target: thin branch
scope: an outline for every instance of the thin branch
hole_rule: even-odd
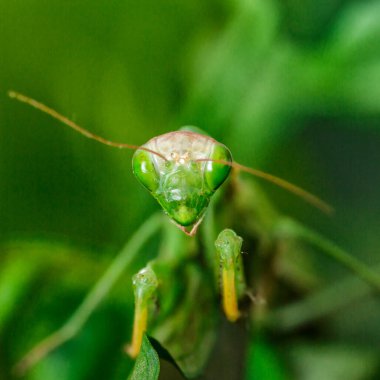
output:
[[[128,242],[116,257],[103,275],[93,287],[69,320],[58,330],[43,340],[28,352],[14,367],[14,371],[17,375],[21,375],[55,349],[67,341],[73,338],[80,330],[86,322],[94,310],[109,292],[128,265],[130,265],[148,239],[157,232],[162,225],[162,214],[154,214],[136,231]]]
[[[340,310],[356,301],[361,299],[369,295],[373,289],[372,287],[362,281],[356,276],[349,276],[321,290],[314,293],[307,298],[279,308],[269,312],[266,318],[270,326],[283,331],[289,331],[293,329],[298,328],[306,324]],[[380,271],[380,267],[378,265],[375,270]]]
[[[277,233],[278,233],[285,237],[294,237],[299,238],[320,249],[320,251],[324,253],[348,269],[353,273],[370,285],[378,292],[380,292],[380,275],[371,268],[346,251],[327,239],[296,222],[290,219],[283,219],[278,225],[276,229]]]

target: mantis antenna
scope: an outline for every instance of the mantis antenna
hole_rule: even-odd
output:
[[[42,103],[15,91],[9,91],[8,93],[9,97],[13,98],[19,101],[27,104],[45,113],[58,120],[67,126],[73,129],[86,137],[97,141],[105,145],[121,149],[130,149],[135,150],[140,149],[156,155],[166,161],[167,160],[163,155],[148,148],[143,147],[136,145],[114,142],[103,138],[81,127],[66,117],[58,113],[58,112]]]
[[[276,185],[296,195],[315,207],[327,214],[332,214],[334,210],[331,206],[316,196],[297,186],[285,180],[263,171],[245,166],[236,162],[230,162],[222,160],[205,158],[196,160],[198,162],[209,161],[218,163],[229,166],[238,170],[238,171],[242,171],[263,179]],[[58,113],[58,112],[42,103],[15,91],[9,91],[8,94],[10,97],[27,104],[49,115],[88,138],[95,140],[105,145],[121,149],[130,149],[135,150],[140,149],[156,155],[167,162],[167,158],[161,154],[148,148],[141,146],[110,141],[87,130],[81,127],[66,117]]]
[[[210,161],[221,164],[226,165],[238,170],[238,171],[242,171],[263,179],[276,185],[294,194],[325,213],[331,215],[334,211],[333,207],[327,203],[311,193],[305,190],[300,187],[289,182],[281,178],[277,177],[273,175],[260,170],[248,167],[236,162],[230,162],[222,160],[213,159],[204,159],[199,159],[195,161]]]

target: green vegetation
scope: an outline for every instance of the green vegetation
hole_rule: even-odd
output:
[[[379,238],[380,190],[380,5],[378,1],[283,2],[274,0],[133,2],[116,0],[25,2],[0,1],[0,380],[13,380],[23,371],[26,380],[145,379],[296,380],[372,380],[380,377],[380,301],[379,297],[380,249]],[[132,172],[132,151],[113,149],[86,139],[48,116],[7,97],[8,90],[19,91],[45,103],[91,131],[111,140],[140,145],[152,137],[193,124],[227,146],[237,162],[277,175],[308,190],[332,204],[336,212],[330,218],[289,193],[243,173],[232,175],[213,196],[196,237],[187,237],[164,216],[152,196],[135,179]],[[218,234],[227,227],[243,238],[244,289],[239,289],[239,320],[233,324],[224,317],[220,278],[215,246]],[[158,287],[148,298],[148,329],[136,362],[126,354],[132,335],[134,308],[133,276],[148,265],[157,277]],[[19,362],[33,347],[37,347],[27,361]],[[234,268],[234,279],[242,275]]]

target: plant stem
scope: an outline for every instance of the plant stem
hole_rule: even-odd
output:
[[[86,322],[94,310],[108,293],[126,268],[132,262],[148,239],[157,232],[162,225],[162,213],[151,216],[131,237],[131,238],[112,262],[101,278],[97,282],[71,317],[62,327],[39,343],[26,354],[14,368],[16,374],[21,375],[52,351],[75,336]]]
[[[306,324],[316,319],[321,318],[329,314],[348,306],[357,300],[363,299],[371,293],[372,287],[362,281],[355,276],[350,276],[321,290],[316,292],[306,299],[281,307],[270,312],[266,317],[270,326],[283,331],[288,331]],[[380,267],[376,267],[379,271]]]
[[[380,293],[380,275],[349,253],[342,249],[334,243],[314,232],[290,219],[282,219],[276,228],[276,232],[281,234],[281,236],[288,237],[295,237],[300,238],[320,249],[323,252],[344,266],[374,288]]]

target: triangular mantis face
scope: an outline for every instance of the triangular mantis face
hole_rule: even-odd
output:
[[[134,173],[137,178],[150,192],[157,200],[167,215],[186,233],[190,229],[190,234],[194,234],[198,225],[202,219],[212,196],[217,189],[226,179],[230,173],[231,167],[220,162],[232,162],[231,154],[227,147],[208,136],[188,131],[177,131],[155,137],[141,147],[149,150],[138,149],[134,154],[132,164]]]

